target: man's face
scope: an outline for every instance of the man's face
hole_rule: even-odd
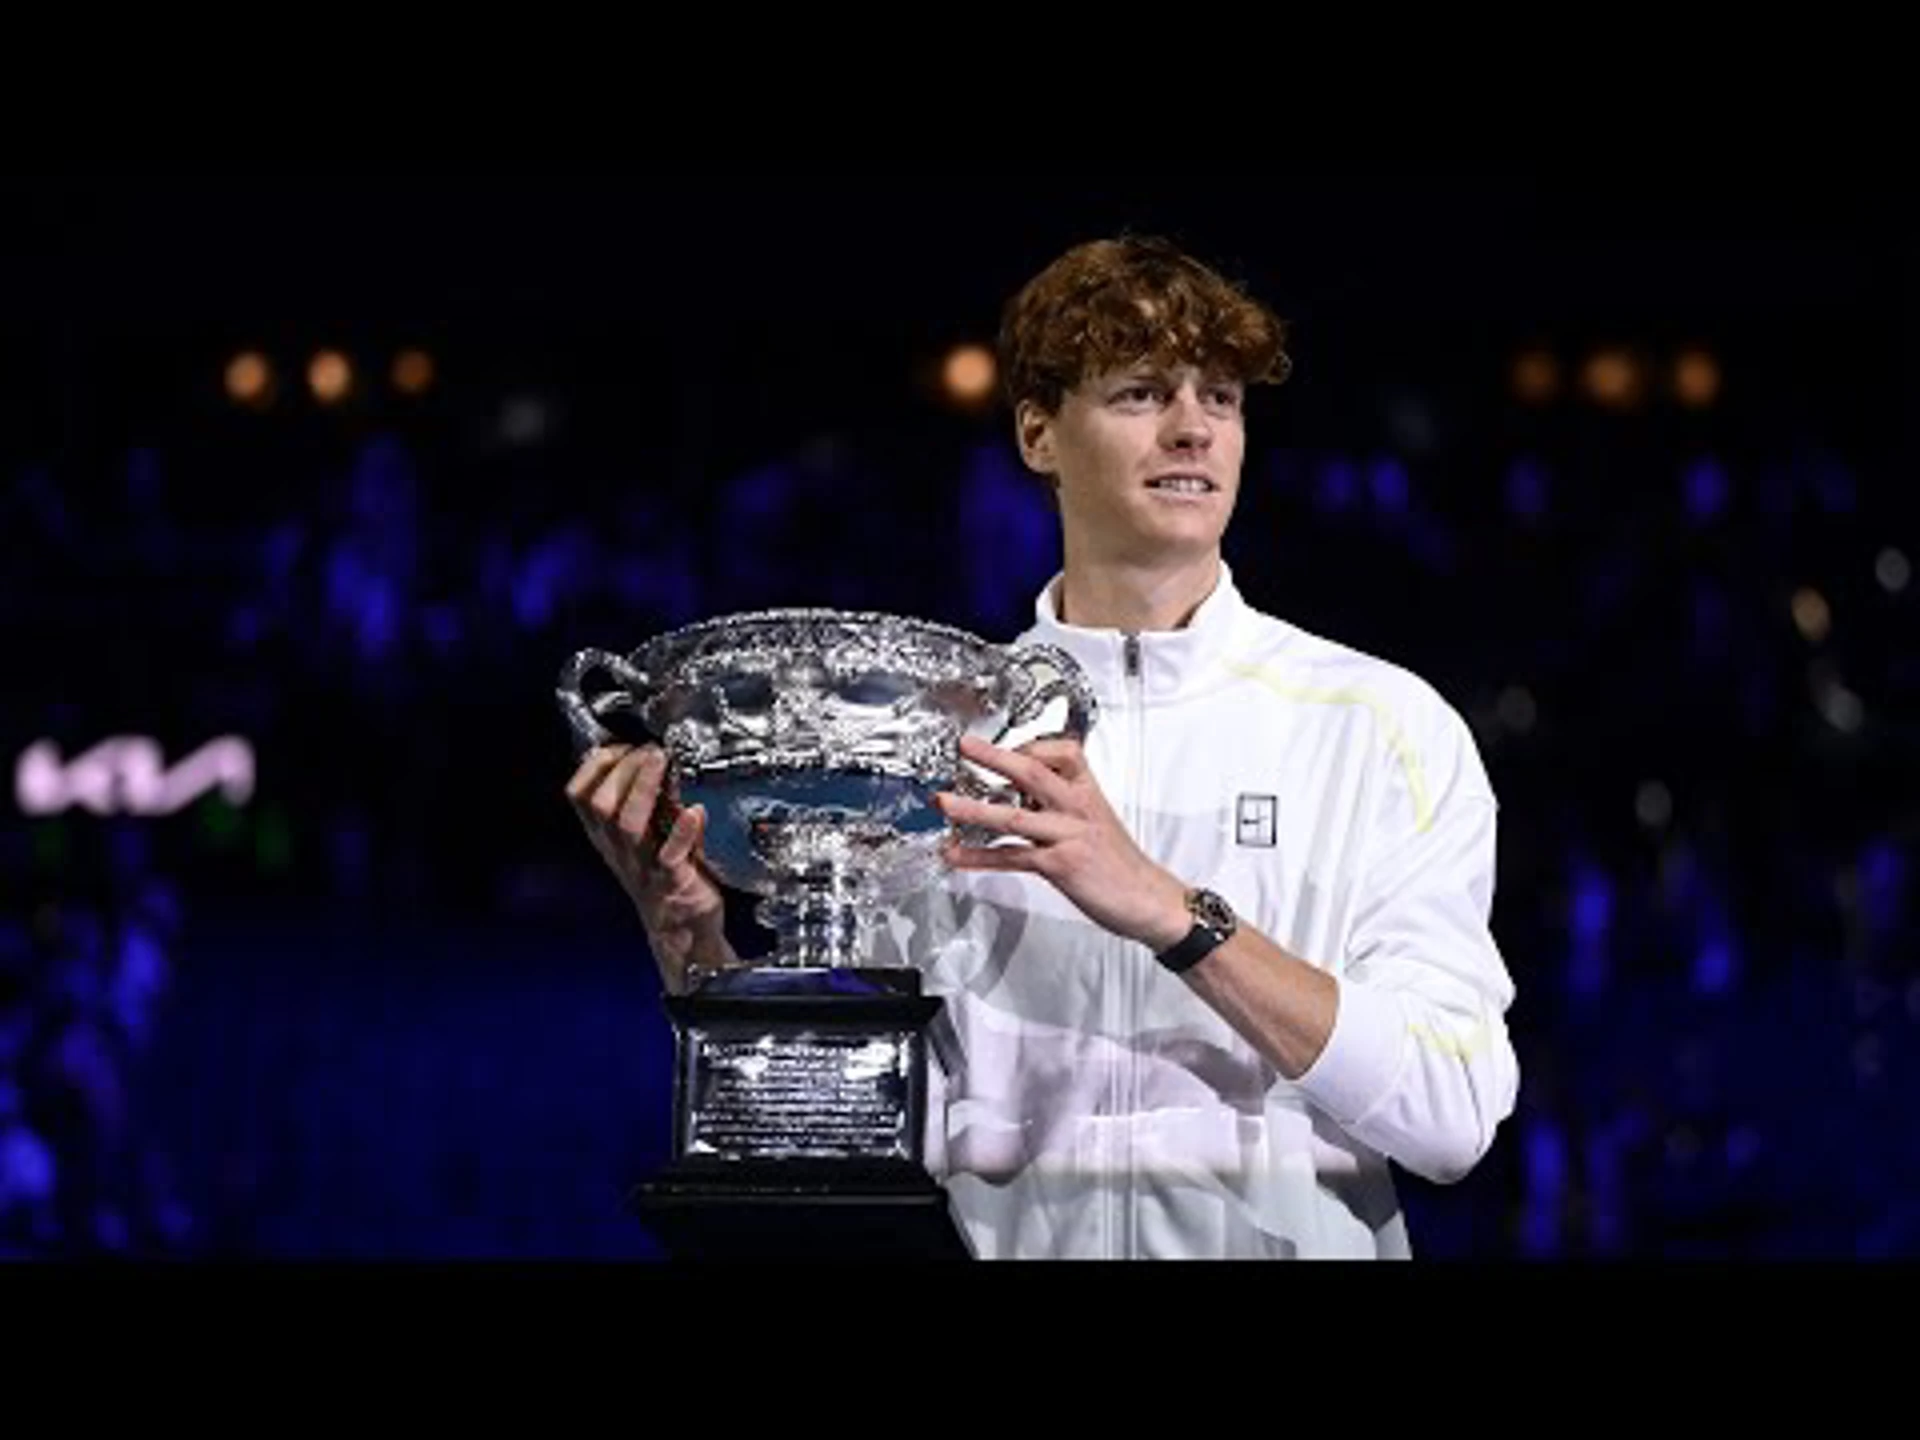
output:
[[[1027,465],[1057,479],[1060,510],[1069,545],[1090,558],[1137,563],[1218,549],[1236,500],[1245,443],[1242,385],[1185,366],[1170,370],[1141,366],[1089,377],[1065,397],[1057,413],[1050,416],[1027,403],[1019,411],[1018,436]]]

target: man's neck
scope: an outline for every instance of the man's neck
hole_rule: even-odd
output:
[[[1091,629],[1116,629],[1132,633],[1179,630],[1188,624],[1197,608],[1211,595],[1220,578],[1220,557],[1217,550],[1188,559],[1149,566],[1078,561],[1069,552],[1055,602],[1057,616],[1064,624]]]

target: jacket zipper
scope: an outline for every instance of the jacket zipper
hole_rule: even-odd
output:
[[[1120,1198],[1122,1255],[1130,1259],[1137,1252],[1134,1129],[1138,1103],[1138,1059],[1130,1042],[1140,1026],[1139,976],[1127,942],[1118,942],[1117,973],[1121,978],[1119,990],[1123,1003],[1122,1023],[1119,1028],[1126,1069],[1119,1127],[1124,1139],[1124,1180],[1116,1189]],[[1124,815],[1129,832],[1137,841],[1141,838],[1140,811],[1145,763],[1144,685],[1140,638],[1129,632],[1124,636],[1124,665],[1127,682],[1130,766]]]

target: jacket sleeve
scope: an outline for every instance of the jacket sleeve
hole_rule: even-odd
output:
[[[1519,1066],[1505,1021],[1515,989],[1490,926],[1495,877],[1497,802],[1465,722],[1433,695],[1428,700],[1430,744],[1415,747],[1390,736],[1377,777],[1371,839],[1355,893],[1355,911],[1347,950],[1331,968],[1339,990],[1335,1024],[1327,1046],[1296,1084],[1353,1137],[1426,1179],[1447,1184],[1463,1178],[1488,1151],[1498,1126],[1514,1111]]]

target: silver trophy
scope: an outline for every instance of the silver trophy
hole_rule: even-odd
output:
[[[1075,661],[1055,646],[998,647],[960,629],[888,614],[789,608],[720,617],[659,636],[625,656],[588,648],[564,666],[556,696],[579,749],[622,739],[606,722],[623,715],[663,746],[669,760],[663,810],[698,804],[706,809],[705,859],[720,883],[760,897],[754,915],[774,934],[771,953],[743,966],[697,977],[688,993],[665,1001],[677,1035],[672,1165],[637,1198],[685,1248],[698,1253],[821,1243],[823,1226],[866,1250],[927,1244],[924,1216],[903,1228],[895,1219],[944,1198],[922,1167],[927,1033],[941,1002],[921,994],[919,972],[882,954],[875,940],[886,915],[911,893],[939,880],[941,846],[953,828],[932,801],[940,789],[1020,805],[1020,792],[960,756],[960,737],[973,733],[1005,747],[1054,736],[1085,738],[1097,716],[1093,695]],[[807,1234],[769,1223],[769,1208],[807,1218]],[[960,844],[988,843],[994,835],[959,826]]]

